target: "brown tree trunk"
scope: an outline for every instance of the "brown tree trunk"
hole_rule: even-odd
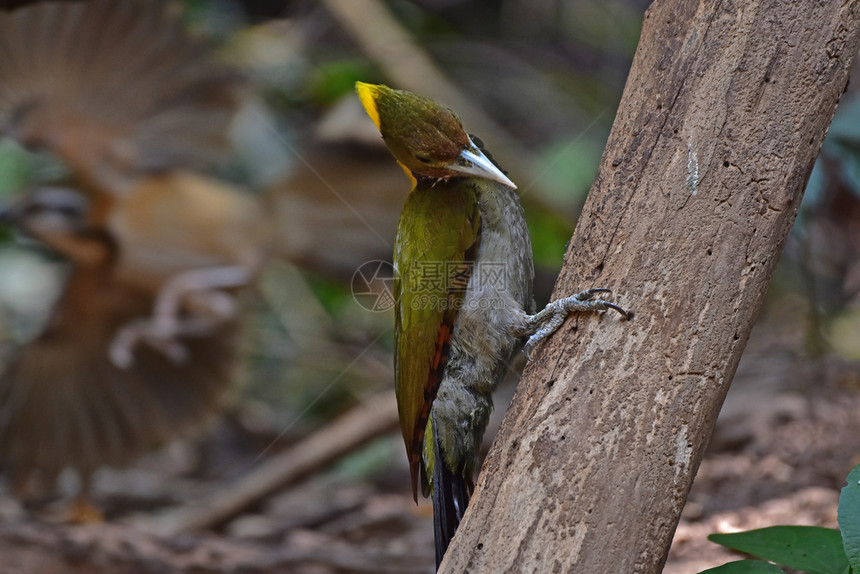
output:
[[[641,39],[610,138],[554,294],[557,298],[593,286],[613,288],[617,302],[636,311],[634,321],[625,324],[609,313],[600,320],[589,314],[571,319],[537,354],[525,374],[480,477],[478,490],[440,570],[447,573],[566,572],[589,574],[659,573],[691,484],[797,210],[809,173],[848,77],[860,40],[860,4],[856,1],[824,0],[657,0],[646,13]]]

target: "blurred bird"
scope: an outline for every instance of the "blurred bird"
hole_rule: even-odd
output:
[[[532,295],[533,265],[530,238],[515,185],[467,133],[452,110],[409,92],[358,82],[358,96],[394,156],[414,184],[403,208],[395,242],[395,378],[399,413],[410,466],[414,497],[420,482],[423,495],[432,495],[438,567],[465,511],[472,492],[480,444],[492,407],[492,392],[504,376],[509,358],[526,336],[525,355],[560,326],[569,312],[613,310],[628,319],[628,313],[617,305],[594,297],[607,289],[591,289],[554,302],[535,315]]]
[[[23,347],[0,376],[0,466],[21,490],[50,485],[59,472],[70,466],[86,478],[101,465],[120,465],[205,421],[218,407],[231,383],[236,356],[238,318],[235,291],[252,281],[261,263],[269,228],[258,198],[203,174],[229,152],[226,132],[242,97],[243,83],[233,70],[215,63],[204,46],[190,37],[166,0],[93,0],[86,2],[43,2],[0,13],[0,131],[29,149],[50,151],[69,168],[71,176],[56,186],[37,186],[1,213],[0,218],[67,258],[71,268],[64,290],[43,333]]]

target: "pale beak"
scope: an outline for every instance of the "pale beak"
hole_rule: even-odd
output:
[[[447,169],[466,175],[487,179],[498,182],[515,190],[517,186],[497,167],[486,156],[470,139],[471,148],[461,151],[459,158],[461,161],[447,166]]]

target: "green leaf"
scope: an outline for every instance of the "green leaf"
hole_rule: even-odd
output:
[[[531,208],[527,217],[527,222],[530,233],[535,266],[558,270],[563,262],[566,245],[570,240],[574,227],[568,219],[556,212],[538,207]]]
[[[741,560],[732,562],[700,572],[699,574],[784,574],[783,570],[770,563],[756,560]]]
[[[557,205],[568,207],[584,201],[598,168],[602,151],[602,140],[597,141],[578,135],[574,139],[560,141],[547,147],[541,151],[537,159],[541,175],[540,186],[533,189],[542,193],[544,198]]]
[[[330,105],[346,95],[354,95],[356,81],[377,76],[373,69],[366,61],[358,59],[345,59],[317,65],[308,86],[311,101],[317,104]]]
[[[736,550],[795,569],[803,570],[811,574],[843,574],[849,566],[848,560],[842,545],[842,539],[839,530],[808,526],[775,526],[766,528],[730,534],[712,534],[707,538],[711,541]]]
[[[843,548],[852,567],[855,571],[860,571],[860,464],[849,473],[846,486],[842,488],[839,500],[838,513],[838,521],[842,536]]]
[[[32,176],[32,171],[28,156],[20,147],[13,143],[8,141],[2,141],[0,144],[0,204],[1,204],[16,191],[20,191],[21,187],[28,183]]]

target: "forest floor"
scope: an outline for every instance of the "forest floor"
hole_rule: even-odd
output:
[[[263,449],[259,438],[248,436],[233,416],[233,424],[222,423],[201,443],[176,445],[144,460],[133,469],[98,475],[91,500],[106,513],[107,520],[71,525],[61,519],[69,512],[62,501],[35,511],[25,508],[7,493],[0,493],[0,574],[181,573],[427,573],[433,570],[431,507],[423,500],[417,507],[411,499],[399,437],[393,432],[364,448],[362,456],[330,465],[248,507],[223,524],[200,533],[166,534],[158,531],[157,518],[172,508],[221,492],[256,464]],[[664,570],[665,574],[691,574],[739,557],[706,540],[708,534],[781,524],[836,526],[837,497],[848,471],[860,461],[860,367],[830,354],[812,359],[803,349],[807,331],[801,318],[765,313],[755,328],[721,414],[707,455],[699,470]]]

